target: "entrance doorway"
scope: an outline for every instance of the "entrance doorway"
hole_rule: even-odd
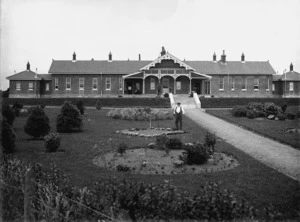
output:
[[[193,91],[200,95],[201,93],[202,95],[202,80],[198,79],[193,79],[192,82],[192,91]]]
[[[169,78],[167,77],[163,77],[161,81],[162,81],[162,86],[163,88],[162,93],[164,94],[165,93],[169,93]]]

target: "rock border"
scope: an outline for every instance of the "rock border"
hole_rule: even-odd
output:
[[[120,134],[122,134],[130,136],[148,137],[154,137],[162,135],[162,134],[171,135],[183,134],[187,132],[182,130],[176,131],[175,131],[170,128],[156,128],[152,127],[154,128],[132,128],[128,129],[120,130],[115,131],[115,133]],[[145,130],[150,130],[165,131],[163,132],[158,134],[158,133],[150,135],[148,134],[139,133],[139,131],[147,131]]]

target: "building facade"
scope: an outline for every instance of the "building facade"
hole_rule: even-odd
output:
[[[166,51],[163,47],[159,57],[154,60],[141,60],[140,54],[138,60],[113,60],[110,52],[107,60],[77,60],[75,51],[71,60],[53,60],[48,73],[43,75],[31,71],[28,62],[26,70],[6,78],[10,81],[10,97],[97,97],[114,95],[135,94],[139,95],[148,94],[156,95],[160,87],[163,93],[184,94],[188,94],[193,91],[198,93],[200,96],[213,97],[273,97],[272,87],[274,70],[268,61],[246,61],[243,53],[240,61],[227,61],[224,50],[219,61],[215,53],[210,61],[182,61]]]

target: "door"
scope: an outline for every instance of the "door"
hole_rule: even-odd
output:
[[[167,77],[163,77],[162,80],[163,93],[169,93],[169,78]]]

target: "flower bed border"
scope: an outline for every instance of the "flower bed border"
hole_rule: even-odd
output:
[[[117,130],[116,133],[121,134],[127,135],[130,136],[149,137],[154,137],[159,136],[163,134],[170,135],[174,135],[187,133],[187,132],[182,130],[176,131],[175,131],[170,128],[157,128],[151,127],[153,128],[133,128],[121,130]],[[165,131],[164,133],[158,134],[148,135],[139,133],[139,131],[143,131],[141,130],[152,130]]]

